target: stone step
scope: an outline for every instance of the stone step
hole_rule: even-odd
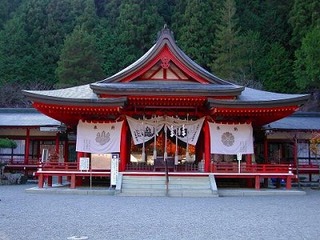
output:
[[[139,184],[133,183],[134,184],[126,183],[122,185],[122,189],[165,189],[166,187],[166,185],[164,183],[160,184],[150,184],[146,183],[142,184],[143,183]]]
[[[156,197],[166,196],[166,190],[164,189],[145,189],[129,188],[125,188],[127,189],[123,189],[121,193],[118,195],[123,196],[158,196]]]
[[[215,183],[214,177],[192,177],[170,176],[169,179],[168,192],[166,188],[165,176],[123,176],[122,181],[121,187],[120,196],[161,196],[184,197],[217,197],[218,193],[214,187],[212,187],[212,180]]]
[[[206,189],[198,190],[193,189],[191,190],[169,190],[168,195],[168,196],[173,197],[218,197],[218,195],[217,193],[213,193],[210,189]]]

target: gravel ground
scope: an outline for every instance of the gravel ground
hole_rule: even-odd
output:
[[[163,239],[187,240],[198,239],[264,239],[291,240],[310,239],[315,240],[320,238],[320,191],[307,189],[307,194],[300,196],[263,196],[241,197],[199,198],[134,197],[126,197],[99,195],[44,194],[25,193],[25,189],[37,186],[30,184],[25,185],[7,186],[0,186],[0,240],[28,239],[32,240],[79,239],[94,239],[98,240],[111,239],[115,240],[122,239],[150,239],[154,240]]]

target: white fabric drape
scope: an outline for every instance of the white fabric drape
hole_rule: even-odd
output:
[[[156,117],[148,119],[137,120],[128,116],[127,117],[128,125],[129,125],[132,137],[135,145],[143,143],[148,141],[160,132],[164,126],[171,134],[173,131],[173,135],[178,137],[182,141],[194,145],[197,143],[205,117],[194,121],[192,120],[181,119],[172,117]]]
[[[189,144],[196,145],[197,142],[202,128],[203,123],[205,118],[204,117],[194,121],[192,120],[182,120],[175,118],[171,117],[167,117],[166,122],[166,124],[165,124],[169,131],[173,131],[175,136],[177,136],[179,140]]]
[[[251,154],[254,152],[253,147],[253,130],[251,124],[225,124],[211,123],[209,122],[210,131],[211,147],[211,153],[216,154]]]
[[[103,154],[107,153],[120,152],[120,146],[121,132],[123,121],[119,122],[109,123],[90,123],[84,122],[80,120],[77,127],[77,132],[76,151],[83,152],[92,153]]]
[[[151,139],[160,132],[163,126],[163,118],[159,117],[158,118],[154,118],[152,121],[148,120],[137,120],[128,116],[127,115],[127,120],[131,133],[133,141],[135,145],[143,143],[148,141]]]

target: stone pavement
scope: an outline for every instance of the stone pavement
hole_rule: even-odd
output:
[[[163,239],[263,239],[318,239],[320,234],[319,224],[320,220],[320,191],[307,188],[297,194],[274,194],[249,196],[250,191],[239,190],[242,194],[231,197],[207,198],[144,197],[124,197],[96,194],[47,194],[48,191],[43,194],[33,194],[24,190],[36,187],[35,183],[26,185],[0,186],[0,240],[27,239],[33,240],[40,239],[95,239],[99,240],[108,239],[150,239],[154,240]]]

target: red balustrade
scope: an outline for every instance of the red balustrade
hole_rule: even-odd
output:
[[[77,170],[78,168],[77,162],[46,162],[42,164],[42,170],[47,171],[60,171],[58,170],[65,171],[72,170]]]
[[[241,164],[240,165],[240,173],[288,173],[292,170],[290,164],[249,164],[243,163]],[[211,172],[222,173],[238,173],[239,171],[239,165],[236,163],[212,163],[211,166]]]

